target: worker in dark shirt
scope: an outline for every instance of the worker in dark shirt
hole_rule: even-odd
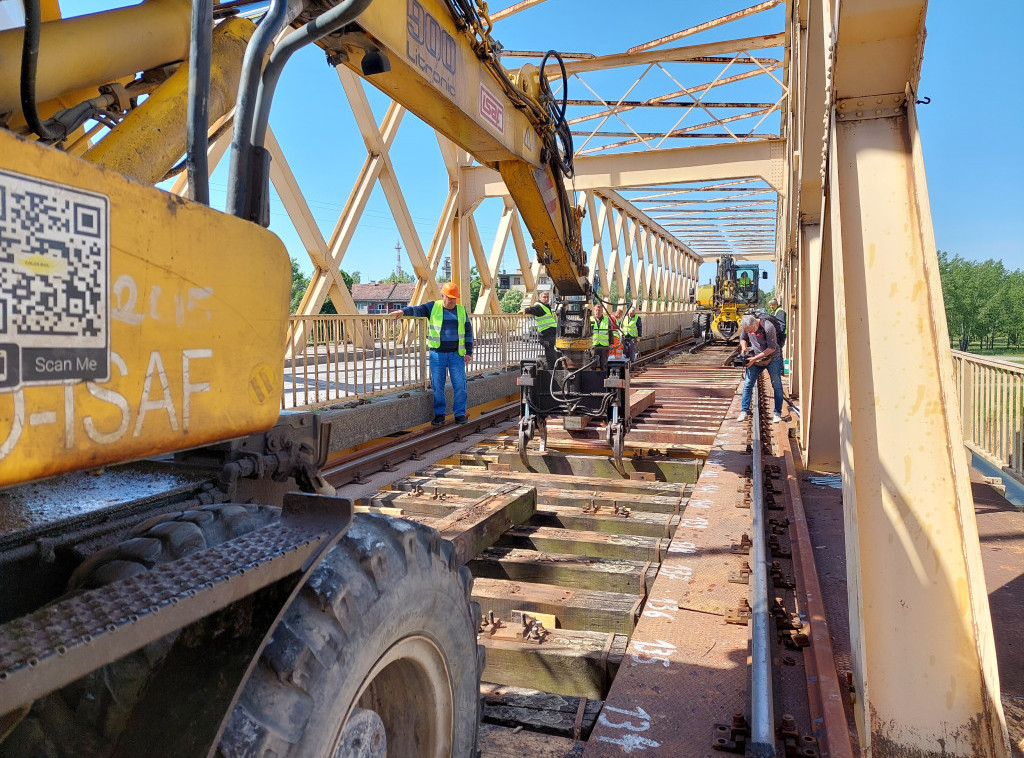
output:
[[[740,324],[740,353],[747,359],[741,401],[741,412],[738,417],[737,421],[745,421],[749,413],[753,386],[762,371],[767,368],[773,389],[774,397],[773,423],[780,422],[783,403],[782,372],[783,362],[782,353],[779,347],[779,337],[774,326],[770,321],[751,314],[747,314],[742,317]]]
[[[424,317],[428,319],[427,344],[429,348],[429,365],[433,394],[434,416],[431,424],[438,426],[444,422],[447,406],[445,390],[446,379],[450,374],[453,391],[453,408],[456,423],[466,423],[468,394],[466,368],[472,359],[473,341],[472,324],[469,320],[465,307],[457,302],[460,295],[459,288],[451,281],[441,287],[442,300],[430,302],[393,311],[389,315],[393,317]]]
[[[536,318],[536,326],[544,352],[548,369],[553,369],[558,356],[555,346],[557,327],[556,319],[550,307],[550,294],[546,291],[540,293],[538,302],[531,306],[525,308],[523,312]]]

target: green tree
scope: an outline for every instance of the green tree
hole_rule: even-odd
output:
[[[476,267],[472,267],[470,273],[470,311],[475,312],[476,303],[478,301],[482,285],[482,281]]]
[[[512,289],[508,289],[502,296],[500,300],[501,309],[503,313],[519,313],[524,297],[524,293],[518,290]]]
[[[393,284],[402,283],[412,283],[416,282],[416,277],[410,273],[404,272],[399,273],[397,272],[393,272],[381,280],[382,283],[389,283]]]
[[[981,262],[970,261],[958,255],[953,255],[940,251],[938,257],[948,328],[952,337],[957,340],[960,349],[967,350],[971,342],[977,340],[983,348],[986,341],[992,346],[997,331],[1007,329],[1016,314],[1009,314],[1005,298],[1013,296],[1013,285],[1008,282],[1010,277],[1002,263],[991,259]]]
[[[360,283],[361,275],[360,271],[355,271],[350,274],[344,270],[338,270],[348,290],[351,294],[354,284]],[[319,312],[320,315],[337,315],[338,311],[329,295],[325,300]]]
[[[306,290],[308,287],[310,280],[300,268],[298,263],[295,258],[290,258],[292,275],[292,280],[290,306],[290,313],[296,313]]]

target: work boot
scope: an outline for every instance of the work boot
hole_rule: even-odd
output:
[[[743,422],[747,420],[748,416],[748,412],[744,411],[739,414],[737,418],[737,422]]]
[[[431,423],[434,426],[439,426],[443,424],[445,417],[442,415],[435,415]]]
[[[465,415],[455,416],[455,422],[458,424],[463,424],[467,423],[468,419],[469,418]]]

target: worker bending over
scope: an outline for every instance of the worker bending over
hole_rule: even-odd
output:
[[[747,419],[750,407],[752,388],[762,371],[767,368],[773,389],[774,397],[774,408],[773,423],[780,422],[783,402],[782,373],[783,362],[782,353],[779,347],[779,337],[773,324],[769,321],[748,313],[741,318],[740,353],[747,359],[743,386],[741,411],[737,420],[742,422]]]
[[[467,388],[466,367],[472,359],[473,339],[472,325],[468,318],[465,307],[456,302],[460,295],[459,288],[451,281],[441,287],[442,300],[430,302],[393,311],[389,315],[396,318],[404,316],[415,317],[426,317],[428,321],[427,344],[429,348],[429,365],[433,394],[434,417],[431,424],[438,426],[444,422],[447,406],[445,390],[446,378],[450,374],[453,391],[453,409],[456,423],[467,423]]]

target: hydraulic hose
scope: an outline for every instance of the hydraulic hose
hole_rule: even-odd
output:
[[[279,79],[284,67],[292,55],[300,49],[336,31],[352,21],[370,5],[373,0],[344,0],[342,2],[290,34],[275,48],[264,72],[257,96],[255,120],[252,125],[252,145],[258,148],[263,147],[269,122],[269,115],[272,101]]]
[[[255,110],[256,97],[265,54],[277,33],[295,17],[301,9],[301,5],[285,0],[272,0],[271,5],[246,48],[243,63],[238,94],[236,102],[231,151],[226,212],[244,218],[246,199],[248,195],[252,155],[250,137]]]
[[[61,128],[54,128],[41,121],[37,108],[35,90],[36,72],[39,50],[41,19],[40,0],[23,0],[25,19],[25,25],[21,64],[20,96],[23,113],[29,128],[43,140],[50,142],[55,142],[64,139],[68,134]]]
[[[212,60],[213,0],[192,0],[192,26],[189,55],[186,165],[190,200],[209,205],[209,184],[208,149],[210,81]]]

